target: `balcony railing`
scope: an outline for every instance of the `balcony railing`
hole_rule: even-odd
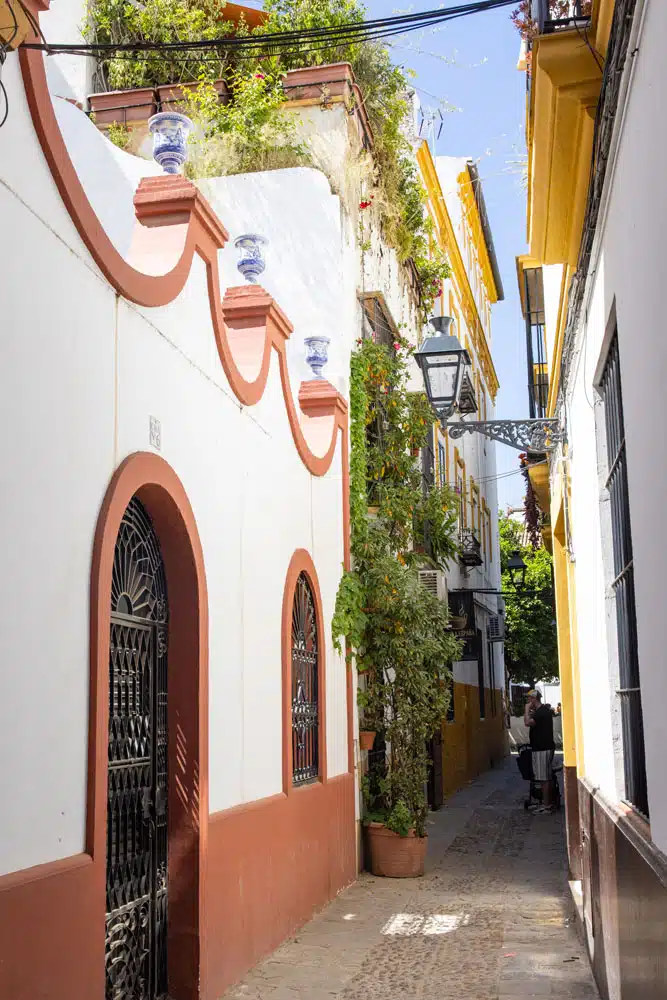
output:
[[[586,24],[590,19],[592,0],[532,0],[532,16],[537,25],[539,34],[551,33],[560,30],[575,27],[579,24]]]
[[[463,566],[470,567],[476,567],[482,565],[483,561],[481,553],[481,544],[473,530],[469,529],[462,529],[460,533],[459,550],[459,561]]]

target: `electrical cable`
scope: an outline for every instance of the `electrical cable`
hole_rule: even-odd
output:
[[[252,58],[267,51],[277,54],[299,53],[306,47],[311,50],[349,43],[392,37],[427,26],[447,22],[462,17],[511,6],[516,0],[472,0],[446,8],[438,8],[420,13],[402,15],[323,28],[256,34],[246,37],[225,36],[215,39],[182,42],[88,43],[74,44],[39,42],[24,43],[24,47],[44,51],[48,54],[91,55],[132,54],[154,51],[163,52],[197,52],[205,50],[224,50],[241,53],[243,58]]]
[[[2,96],[4,104],[4,112],[0,122],[0,129],[5,125],[9,115],[9,100],[6,88],[1,78],[2,71],[6,58],[7,53],[11,45],[17,36],[19,31],[19,26],[17,18],[11,2],[7,6],[12,16],[13,22],[13,30],[11,36],[0,47],[0,92]]]

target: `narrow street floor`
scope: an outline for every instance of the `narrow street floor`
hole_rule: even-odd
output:
[[[518,772],[515,758],[509,758],[502,767],[486,773],[447,801],[439,812],[430,815],[427,869],[424,878],[412,880],[380,879],[362,873],[359,880],[225,995],[229,998],[251,1000],[487,1000],[525,1000],[548,997],[563,1000],[591,1000],[598,997],[585,952],[577,936],[567,883],[563,815],[530,815],[522,808],[527,789]]]

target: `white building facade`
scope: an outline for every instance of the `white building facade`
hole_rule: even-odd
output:
[[[531,126],[534,143],[546,122],[556,137],[554,159],[571,139],[581,154],[581,177],[591,178],[587,198],[564,205],[553,200],[543,217],[541,153],[534,146],[529,198],[530,268],[542,264],[546,349],[549,362],[549,416],[558,419],[565,439],[551,459],[549,533],[553,538],[560,657],[570,869],[598,985],[604,998],[658,998],[667,995],[664,937],[667,924],[667,786],[662,705],[667,694],[667,679],[662,663],[661,581],[664,575],[665,545],[660,526],[667,454],[659,428],[667,354],[661,333],[666,262],[659,249],[667,210],[661,176],[667,138],[662,111],[667,97],[667,82],[660,54],[667,31],[667,8],[657,0],[619,0],[594,4],[588,31],[605,64],[575,67],[578,25],[542,35],[533,47]],[[565,89],[580,102],[581,121],[590,123],[592,132],[570,133],[572,106],[563,104]],[[588,74],[598,90],[590,112],[591,90],[583,98],[573,81]],[[577,256],[560,249],[569,226]],[[567,85],[560,71],[570,67]]]

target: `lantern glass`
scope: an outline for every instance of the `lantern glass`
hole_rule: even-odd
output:
[[[427,338],[414,355],[421,369],[429,402],[439,416],[446,416],[452,411],[459,399],[465,366],[470,363],[468,353],[460,344],[456,337],[449,334],[440,334],[434,337]],[[449,317],[437,317],[442,321]]]
[[[507,566],[511,582],[515,589],[519,590],[523,589],[525,582],[525,578],[527,566],[518,550],[512,553]]]

